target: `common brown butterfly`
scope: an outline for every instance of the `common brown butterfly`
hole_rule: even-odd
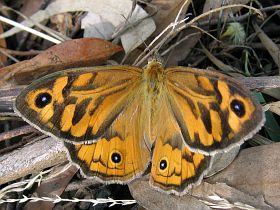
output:
[[[151,169],[150,182],[152,186],[163,191],[180,195],[185,194],[193,184],[198,184],[210,168],[213,155],[221,151],[226,151],[233,147],[241,144],[259,130],[264,122],[262,108],[252,97],[249,91],[232,78],[216,72],[185,67],[172,67],[164,69],[160,62],[153,60],[143,69],[130,66],[111,66],[70,69],[48,75],[34,82],[21,92],[15,102],[15,110],[21,117],[44,133],[64,141],[69,153],[70,159],[80,167],[84,175],[93,176],[106,183],[126,183],[142,175],[151,162]]]

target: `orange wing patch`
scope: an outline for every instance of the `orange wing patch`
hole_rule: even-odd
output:
[[[182,135],[179,124],[178,124],[166,94],[160,96],[161,100],[161,104],[157,104],[162,108],[159,111],[155,110],[155,118],[159,122],[153,127],[154,136],[157,136],[154,143],[151,172],[150,182],[152,186],[154,186],[159,189],[181,195],[185,193],[187,189],[191,187],[194,184],[199,183],[205,174],[211,166],[211,157],[198,153],[193,153],[187,148]]]
[[[171,192],[177,194],[182,194],[192,185],[200,182],[204,175],[211,166],[211,156],[205,156],[199,153],[194,153],[189,151],[186,147],[182,145],[178,145],[174,148],[171,144],[165,143],[164,145],[161,141],[157,141],[155,147],[153,151],[153,156],[151,172],[151,181],[152,185],[157,187],[165,191]],[[174,142],[171,143],[174,144]]]
[[[108,140],[104,138],[100,139],[97,143],[89,144],[80,144],[74,145],[70,143],[65,143],[65,145],[68,149],[71,158],[74,162],[80,166],[83,172],[87,176],[94,176],[106,182],[111,182],[115,183],[122,182],[127,182],[143,173],[147,167],[148,161],[148,156],[144,157],[139,147],[132,137],[128,137],[123,140],[119,137],[116,136]],[[136,150],[132,148],[137,148]]]

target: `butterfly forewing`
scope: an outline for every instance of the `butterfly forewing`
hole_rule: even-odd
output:
[[[226,150],[235,145],[240,144],[252,136],[255,132],[259,130],[262,125],[264,120],[261,106],[254,100],[249,91],[236,81],[227,76],[214,72],[210,72],[206,70],[202,70],[180,67],[175,67],[166,69],[166,84],[169,94],[169,99],[171,106],[184,138],[185,143],[194,151],[199,151],[205,154],[212,154],[218,151]]]
[[[141,77],[141,70],[134,68],[122,66],[123,67],[102,67],[78,69],[74,69],[53,74],[42,78],[36,81],[29,86],[16,98],[15,109],[24,119],[43,131],[58,138],[74,142],[94,141],[100,137],[129,103],[130,99],[140,85]]]

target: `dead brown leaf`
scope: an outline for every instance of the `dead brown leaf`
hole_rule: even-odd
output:
[[[42,53],[29,60],[14,64],[1,69],[0,70],[0,79],[1,77],[0,85],[11,84],[9,83],[23,84],[27,84],[31,82],[31,81],[49,73],[70,68],[77,67],[82,67],[100,65],[106,61],[110,57],[114,54],[121,51],[123,49],[121,47],[110,42],[101,39],[93,38],[83,38],[64,42],[64,43],[54,46],[48,49]]]

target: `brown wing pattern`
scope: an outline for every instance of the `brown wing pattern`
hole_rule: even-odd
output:
[[[228,149],[230,146],[241,143],[252,135],[252,132],[259,130],[264,121],[261,107],[252,97],[249,91],[240,84],[225,75],[205,70],[196,70],[188,68],[173,67],[175,68],[168,68],[166,74],[167,82],[167,87],[169,94],[169,100],[185,141],[188,146],[194,151],[199,151],[205,154],[212,154],[220,150]]]
[[[108,183],[125,183],[142,174],[147,167],[150,160],[150,149],[151,145],[146,144],[144,137],[143,125],[141,117],[145,111],[140,102],[143,101],[142,94],[138,93],[131,103],[116,119],[104,134],[101,139],[96,142],[98,143],[88,144],[79,144],[75,145],[65,142],[65,144],[68,149],[72,161],[79,165],[86,176],[94,176]]]
[[[160,115],[156,118],[159,120],[157,124],[154,128],[154,132],[158,135],[154,145],[153,152],[151,172],[151,180],[150,178],[151,185],[159,189],[181,195],[185,193],[193,184],[198,184],[202,179],[204,174],[208,171],[211,166],[211,157],[199,153],[191,152],[186,146],[179,126],[174,116],[166,96],[164,96],[162,102],[160,110]]]
[[[73,69],[49,75],[38,80],[32,84],[27,88],[16,98],[15,109],[24,119],[44,132],[57,138],[75,142],[92,141],[100,137],[118,116],[127,105],[131,97],[130,96],[135,94],[139,85],[141,76],[141,69],[123,66],[115,67],[102,67],[78,69]]]

